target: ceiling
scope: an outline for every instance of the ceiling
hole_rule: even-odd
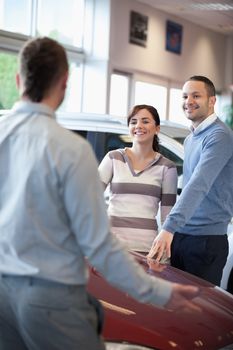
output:
[[[136,0],[142,3],[149,5],[161,11],[166,12],[194,23],[218,32],[228,35],[233,35],[233,0],[169,0]]]

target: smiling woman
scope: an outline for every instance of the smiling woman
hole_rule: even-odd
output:
[[[160,119],[157,111],[153,106],[147,105],[138,105],[133,108],[128,117],[128,122],[129,130],[132,141],[132,147],[121,148],[108,152],[99,166],[99,173],[105,189],[110,183],[110,191],[108,211],[111,223],[112,232],[117,235],[124,245],[129,249],[146,252],[149,250],[156,236],[158,226],[156,218],[160,207],[161,219],[162,223],[170,211],[176,200],[177,185],[177,172],[175,164],[160,154],[159,149],[158,134],[160,130]]]

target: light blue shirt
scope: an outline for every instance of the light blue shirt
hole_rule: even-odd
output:
[[[42,278],[67,284],[86,285],[88,277],[86,259],[104,275],[109,282],[143,302],[154,303],[164,305],[169,299],[171,292],[171,284],[163,280],[156,279],[146,274],[128,253],[123,250],[119,242],[109,231],[109,226],[103,194],[102,184],[99,179],[97,165],[91,146],[82,138],[63,128],[57,124],[54,112],[45,105],[30,102],[23,101],[16,103],[9,115],[0,118],[0,273],[7,274],[37,276]]]

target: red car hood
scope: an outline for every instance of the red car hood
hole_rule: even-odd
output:
[[[222,290],[203,280],[168,265],[154,264],[148,265],[147,260],[143,255],[136,253],[132,253],[137,261],[141,264],[147,273],[167,280],[184,284],[190,284],[198,286],[201,290],[200,294],[194,300],[196,304],[202,308],[203,312],[200,314],[184,314],[168,311],[161,308],[146,304],[140,303],[122,292],[111,286],[92,267],[90,270],[90,278],[88,288],[90,292],[102,302],[105,312],[105,321],[103,335],[106,340],[120,342],[126,342],[146,346],[153,349],[170,350],[216,350],[228,345],[232,345],[229,349],[233,349],[233,299],[232,295]]]

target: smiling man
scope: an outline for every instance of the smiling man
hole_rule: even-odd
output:
[[[185,153],[183,171],[183,190],[179,199],[167,218],[159,234],[155,240],[148,256],[155,257],[159,261],[164,254],[171,257],[172,266],[182,269],[218,285],[220,284],[222,273],[228,253],[227,227],[233,215],[233,133],[217,116],[214,111],[214,106],[216,101],[214,84],[205,76],[193,76],[184,83],[183,90],[183,109],[187,118],[192,122],[191,133],[186,139],[184,145]]]

